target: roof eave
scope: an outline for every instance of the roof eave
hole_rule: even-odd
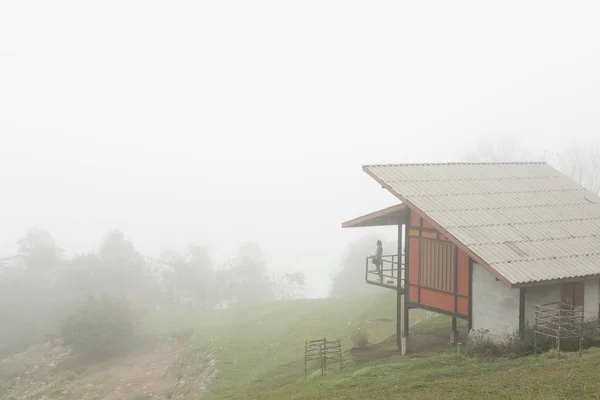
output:
[[[521,288],[536,287],[575,282],[587,281],[600,279],[600,274],[595,274],[591,275],[581,276],[575,277],[561,278],[545,280],[541,280],[528,282],[515,283],[511,286],[514,288]]]
[[[399,204],[372,212],[342,223],[342,228],[368,227],[387,226],[391,226],[401,224],[405,222],[407,209],[406,205],[402,204]]]

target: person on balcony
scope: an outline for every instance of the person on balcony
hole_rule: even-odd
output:
[[[377,247],[376,254],[373,260],[373,262],[376,266],[381,281],[383,281],[383,274],[382,269],[383,265],[383,253],[382,244],[381,240],[377,240]]]

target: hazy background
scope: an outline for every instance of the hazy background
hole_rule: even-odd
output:
[[[16,253],[16,240],[32,225],[49,231],[69,255],[93,249],[108,230],[120,228],[142,253],[155,256],[165,247],[180,248],[192,242],[210,245],[216,262],[226,259],[244,240],[255,240],[265,251],[270,269],[305,271],[310,297],[328,295],[330,278],[347,243],[371,231],[341,229],[340,222],[397,202],[361,171],[361,164],[456,160],[480,142],[514,140],[536,153],[556,152],[571,141],[587,145],[600,138],[600,46],[599,4],[595,2],[523,1],[486,2],[322,1],[104,1],[95,3],[76,1],[3,1],[0,5],[0,257]],[[392,239],[394,230],[380,231]]]

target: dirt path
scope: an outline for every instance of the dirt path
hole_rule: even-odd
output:
[[[407,354],[408,357],[424,357],[436,355],[449,349],[450,330],[446,328],[439,328],[411,335],[408,341]],[[396,341],[395,334],[381,343],[376,343],[364,348],[354,348],[350,350],[350,354],[357,363],[361,364],[397,356]],[[436,314],[430,313],[420,313],[416,319],[411,321],[410,329],[431,318],[435,318]],[[466,336],[466,328],[459,327],[461,337]]]
[[[151,349],[136,352],[107,364],[100,364],[83,367],[68,366],[70,358],[64,349],[50,346],[39,346],[35,349],[3,361],[0,367],[14,367],[15,371],[12,376],[0,383],[0,398],[54,400],[76,399],[81,400],[122,400],[181,399],[190,394],[200,395],[205,389],[208,382],[216,373],[215,360],[211,353],[191,348],[184,341],[173,339],[158,343]]]

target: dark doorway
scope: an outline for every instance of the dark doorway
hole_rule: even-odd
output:
[[[562,292],[561,299],[563,303],[571,304],[576,307],[584,305],[584,282],[574,282],[572,283],[567,283],[563,284],[562,288]]]

